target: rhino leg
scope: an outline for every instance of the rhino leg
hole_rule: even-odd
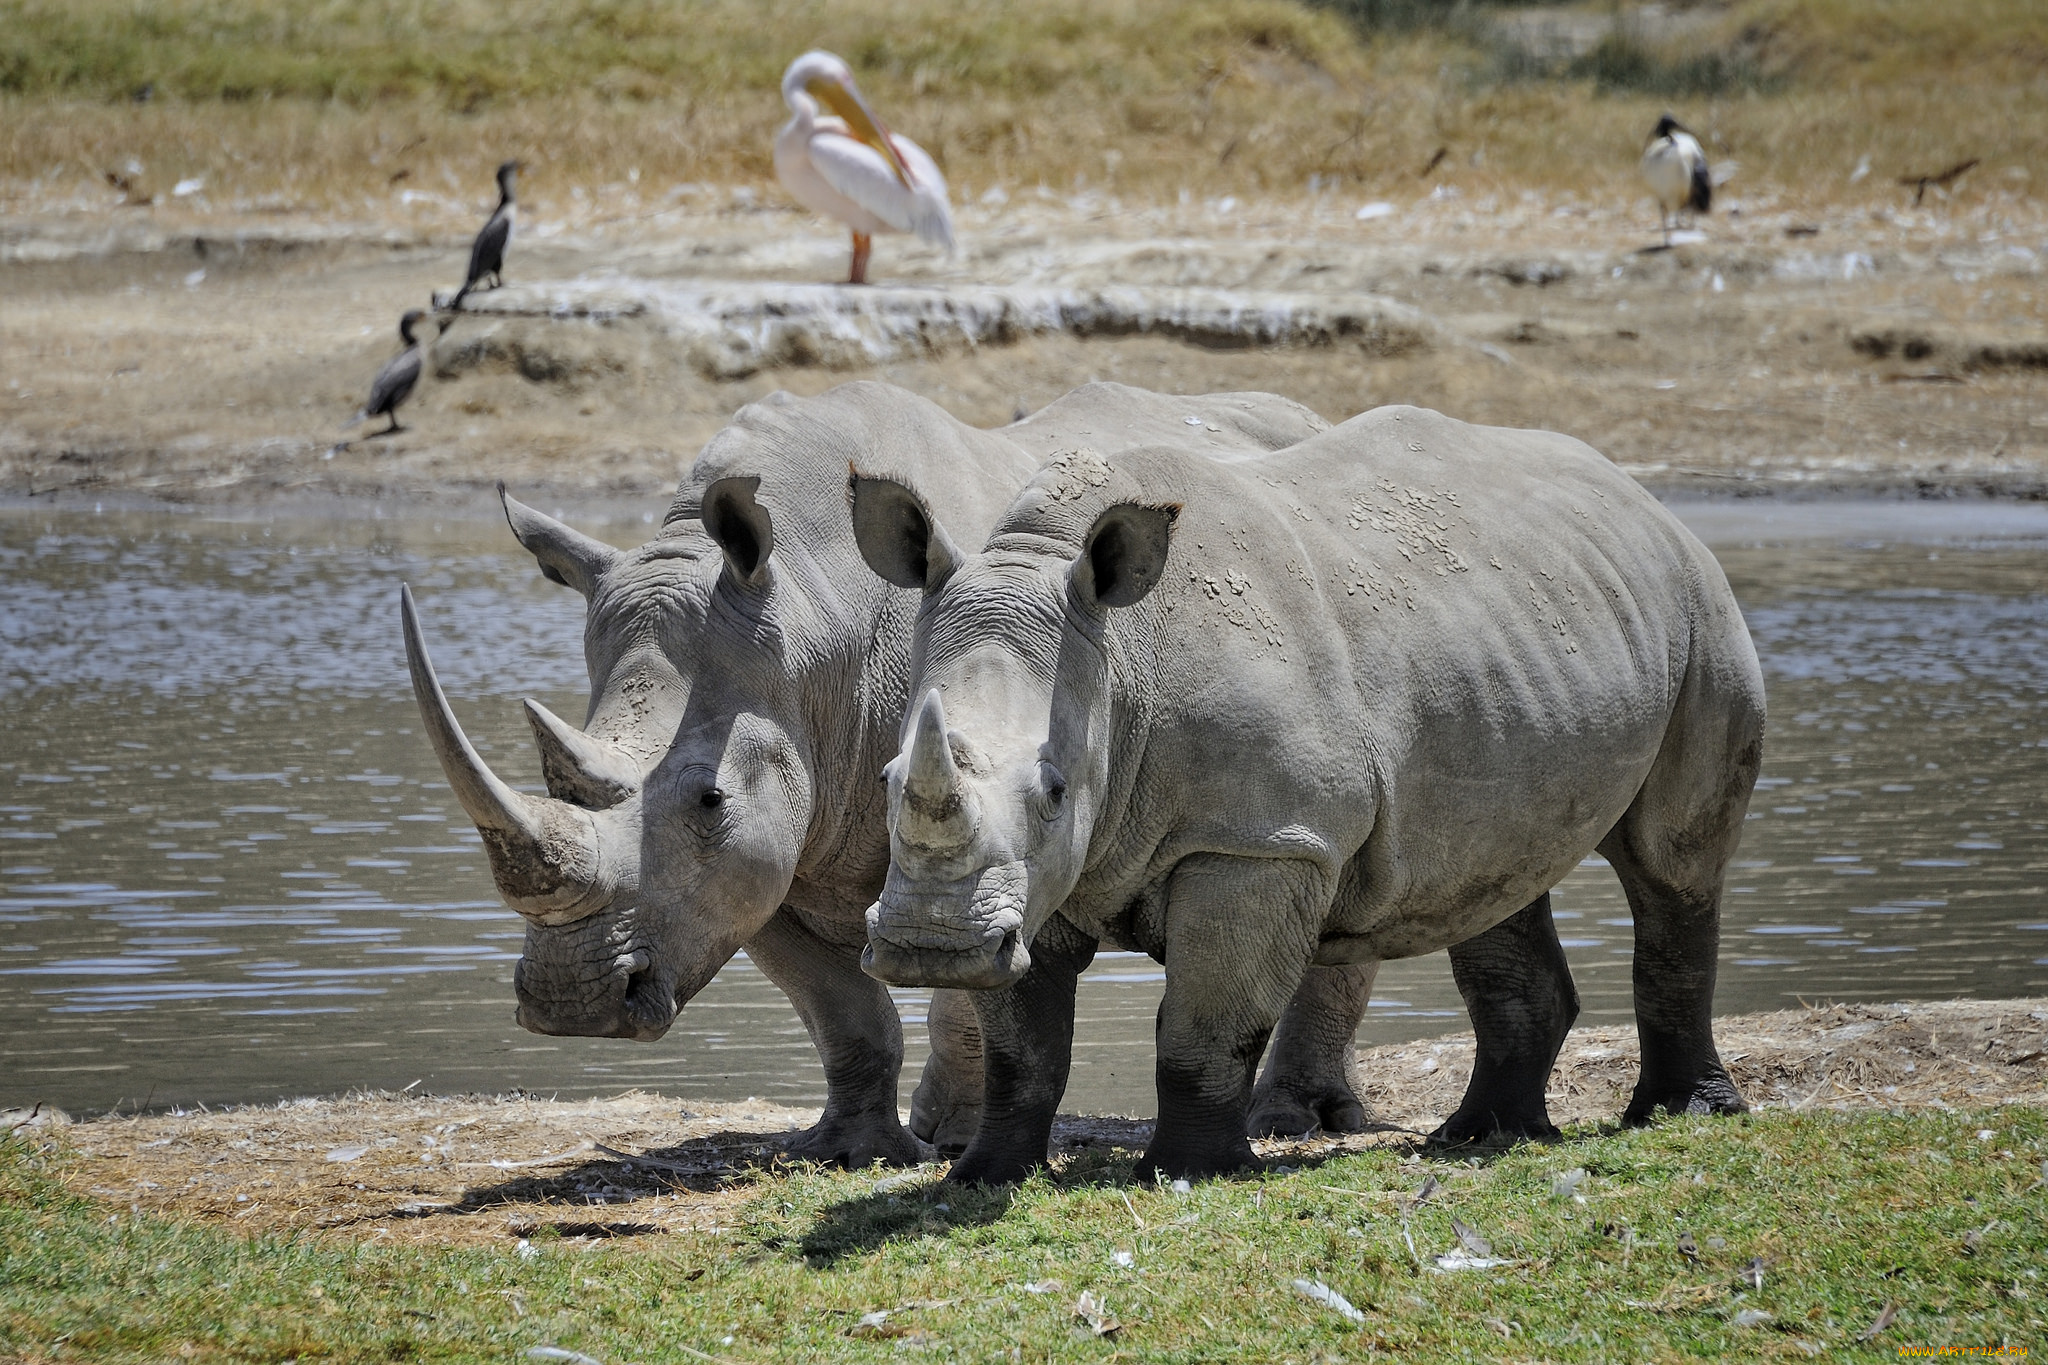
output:
[[[914,1165],[920,1160],[919,1148],[898,1119],[897,1086],[904,1052],[900,1019],[885,987],[859,971],[859,948],[831,942],[810,931],[786,905],[745,945],[749,956],[769,979],[791,999],[821,1057],[827,1082],[827,1101],[819,1123],[790,1143],[788,1150],[796,1156],[857,1170],[879,1160],[892,1165]]]
[[[1545,1091],[1557,1054],[1581,1007],[1554,925],[1548,892],[1508,919],[1449,950],[1454,977],[1467,1006],[1478,1044],[1475,1065],[1460,1109],[1430,1137],[1445,1145],[1492,1139],[1554,1139],[1561,1136],[1548,1117]]]
[[[1206,1177],[1257,1165],[1247,1137],[1247,1117],[1256,1066],[1275,1027],[1302,980],[1315,949],[1316,930],[1329,899],[1328,879],[1306,862],[1198,854],[1179,861],[1169,882],[1166,900],[1166,989],[1158,1014],[1156,1067],[1159,1117],[1153,1138],[1136,1170],[1139,1180]]]
[[[1650,874],[1613,840],[1601,847],[1620,875],[1635,921],[1634,996],[1641,1050],[1641,1075],[1622,1120],[1629,1125],[1647,1124],[1660,1108],[1672,1114],[1739,1113],[1747,1109],[1717,1054],[1711,1024],[1718,951],[1719,898]]]
[[[1070,1070],[1077,979],[1096,953],[1096,942],[1055,914],[1030,944],[1031,965],[1016,985],[972,993],[984,1051],[985,1096],[980,1121],[964,1153],[954,1163],[946,1179],[958,1184],[1002,1184],[1019,1182],[1046,1161],[1052,1125]]]
[[[934,990],[927,1016],[931,1049],[912,1099],[910,1129],[917,1138],[936,1147],[943,1156],[957,1156],[965,1150],[978,1128],[983,1102],[983,1048],[971,992],[943,988]]]
[[[1370,962],[1335,966],[1310,966],[1280,1019],[1266,1066],[1253,1093],[1248,1129],[1251,1137],[1298,1136],[1319,1128],[1331,1132],[1360,1132],[1367,1126],[1367,1112],[1358,1097],[1364,1090],[1355,1043],[1379,964]]]
[[[1725,870],[1736,849],[1760,761],[1764,712],[1760,680],[1731,667],[1726,674],[1698,665],[1689,677],[1661,751],[1635,801],[1598,847],[1618,873],[1634,917],[1633,988],[1641,1051],[1641,1076],[1623,1120],[1632,1126],[1648,1123],[1660,1108],[1673,1114],[1743,1112],[1746,1107],[1717,1054],[1711,1024],[1718,954],[1720,904]]]

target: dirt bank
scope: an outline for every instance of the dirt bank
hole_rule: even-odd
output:
[[[558,1102],[527,1096],[357,1096],[210,1112],[113,1116],[73,1125],[59,1116],[12,1113],[0,1121],[33,1140],[62,1140],[81,1158],[67,1165],[75,1189],[115,1207],[187,1217],[254,1232],[303,1231],[392,1242],[485,1244],[532,1236],[601,1239],[715,1227],[782,1159],[785,1136],[817,1115],[751,1101],[686,1111],[658,1096],[635,1092],[609,1099]],[[2048,1104],[2048,999],[1841,1006],[1727,1017],[1716,1028],[1724,1058],[1751,1104],[1761,1108],[1890,1110]],[[1473,1056],[1470,1034],[1362,1051],[1374,1114],[1391,1132],[1259,1143],[1263,1156],[1285,1161],[1388,1142],[1409,1142],[1447,1117],[1462,1094]],[[1622,1109],[1637,1066],[1633,1028],[1580,1029],[1569,1039],[1549,1087],[1552,1118],[1562,1124],[1611,1122]],[[1057,1125],[1054,1142],[1063,1154],[1087,1145],[1141,1147],[1151,1125],[1130,1119],[1066,1116]]]
[[[786,290],[836,279],[846,245],[815,220],[737,192],[613,221],[534,208],[509,263],[510,288],[442,336],[399,436],[337,444],[376,367],[394,351],[397,314],[457,281],[469,222],[453,202],[427,218],[347,223],[150,208],[46,213],[1,221],[0,496],[255,501],[293,494],[470,500],[500,476],[529,492],[658,498],[736,406],[778,388],[810,393],[851,378],[883,378],[926,394],[974,424],[998,425],[1093,377],[1182,392],[1253,388],[1285,392],[1336,420],[1387,401],[1419,402],[1469,419],[1579,434],[1660,491],[2048,495],[2048,215],[2017,194],[1813,215],[1731,192],[1700,240],[1659,252],[1647,206],[1540,195],[1421,198],[1358,214],[1338,196],[1131,209],[1091,195],[962,206],[962,254],[950,259],[894,238],[879,244],[874,277],[917,306],[880,323],[887,346],[844,318],[792,319]],[[1048,298],[1112,299],[1117,306],[1046,311]],[[981,308],[987,327],[932,323]]]

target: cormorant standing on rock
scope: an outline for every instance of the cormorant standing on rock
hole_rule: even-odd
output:
[[[1702,214],[1710,211],[1712,184],[1708,165],[1701,144],[1667,112],[1661,117],[1650,136],[1641,161],[1641,172],[1658,199],[1665,246],[1671,246],[1671,219],[1686,209]]]
[[[415,337],[413,329],[426,315],[424,310],[412,309],[405,312],[400,320],[399,331],[406,348],[384,365],[375,378],[365,405],[345,426],[353,427],[367,418],[382,416],[389,418],[390,426],[371,435],[382,436],[403,430],[397,422],[396,410],[411,394],[421,373],[423,362],[423,344]]]
[[[473,244],[465,282],[448,306],[459,310],[465,297],[487,275],[491,277],[492,289],[502,285],[501,271],[505,253],[513,230],[515,215],[514,178],[521,165],[515,160],[507,160],[498,167],[496,177],[500,198],[495,210],[479,232]]]

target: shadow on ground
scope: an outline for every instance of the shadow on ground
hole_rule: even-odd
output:
[[[815,1267],[829,1266],[841,1258],[868,1253],[892,1243],[996,1222],[1007,1212],[1017,1194],[1017,1186],[970,1187],[945,1184],[937,1164],[882,1179],[870,1192],[825,1206],[801,1237],[770,1239],[773,1246],[798,1251]],[[1140,1184],[1134,1171],[1155,1126],[1150,1120],[1063,1116],[1055,1124],[1049,1162],[1036,1176],[1062,1192],[1091,1188],[1131,1187]],[[1269,1174],[1315,1169],[1336,1158],[1374,1148],[1390,1147],[1400,1151],[1497,1156],[1511,1143],[1489,1147],[1473,1143],[1456,1149],[1434,1148],[1420,1134],[1390,1125],[1376,1125],[1361,1134],[1320,1134],[1258,1142],[1259,1164],[1216,1179],[1253,1182]]]
[[[354,1223],[472,1216],[496,1208],[520,1210],[507,1224],[507,1233],[517,1237],[605,1238],[662,1233],[669,1229],[631,1217],[635,1202],[684,1193],[703,1195],[740,1193],[765,1180],[786,1176],[799,1164],[787,1155],[787,1144],[801,1133],[719,1132],[634,1154],[591,1143],[596,1157],[569,1166],[468,1186],[454,1200],[424,1199],[328,1221],[326,1227],[344,1227]],[[565,1212],[559,1219],[545,1216],[555,1208]]]

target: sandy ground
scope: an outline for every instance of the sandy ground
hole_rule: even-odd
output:
[[[600,1101],[555,1101],[530,1097],[366,1095],[219,1111],[116,1116],[75,1124],[52,1112],[0,1114],[0,1124],[31,1140],[62,1142],[76,1158],[62,1167],[77,1190],[112,1207],[191,1218],[251,1233],[293,1231],[392,1243],[491,1244],[543,1235],[584,1242],[718,1228],[784,1163],[785,1138],[817,1115],[751,1101],[688,1112],[656,1095],[634,1092]],[[1722,1018],[1716,1028],[1723,1057],[1751,1105],[1760,1109],[1936,1109],[2048,1104],[2048,999],[1825,1007]],[[1411,1144],[1455,1109],[1471,1069],[1470,1034],[1362,1051],[1379,1133],[1257,1143],[1269,1160],[1308,1161],[1377,1144]],[[1633,1028],[1579,1029],[1567,1042],[1548,1091],[1553,1120],[1561,1124],[1613,1121],[1625,1103],[1638,1057]],[[1056,1161],[1085,1146],[1142,1148],[1151,1124],[1126,1118],[1062,1116],[1055,1130]]]
[[[81,203],[18,205],[0,226],[0,496],[251,501],[334,494],[474,501],[498,477],[529,493],[657,498],[737,405],[777,388],[810,393],[851,378],[881,377],[928,395],[971,423],[996,426],[1093,377],[1182,392],[1267,388],[1302,400],[1334,420],[1388,401],[1419,402],[1471,420],[1559,429],[1586,438],[1661,492],[1783,491],[2048,496],[2048,209],[2016,192],[1810,214],[1772,194],[1742,195],[1738,179],[1697,242],[1657,252],[1654,208],[1549,196],[1417,199],[1360,220],[1356,203],[1330,195],[1287,202],[1130,208],[1087,196],[961,206],[962,253],[951,260],[899,238],[878,241],[872,279],[950,298],[972,290],[1206,290],[1256,311],[1278,299],[1391,301],[1422,320],[1411,341],[1300,332],[1277,344],[1215,334],[1188,340],[1126,325],[968,338],[919,332],[881,356],[799,340],[741,364],[714,363],[653,312],[549,315],[565,288],[647,291],[834,280],[844,268],[844,239],[767,195],[701,187],[528,205],[505,293],[443,336],[399,436],[337,445],[377,366],[394,351],[397,314],[457,284],[478,206],[428,201],[343,223],[210,210],[184,199],[136,209]]]

